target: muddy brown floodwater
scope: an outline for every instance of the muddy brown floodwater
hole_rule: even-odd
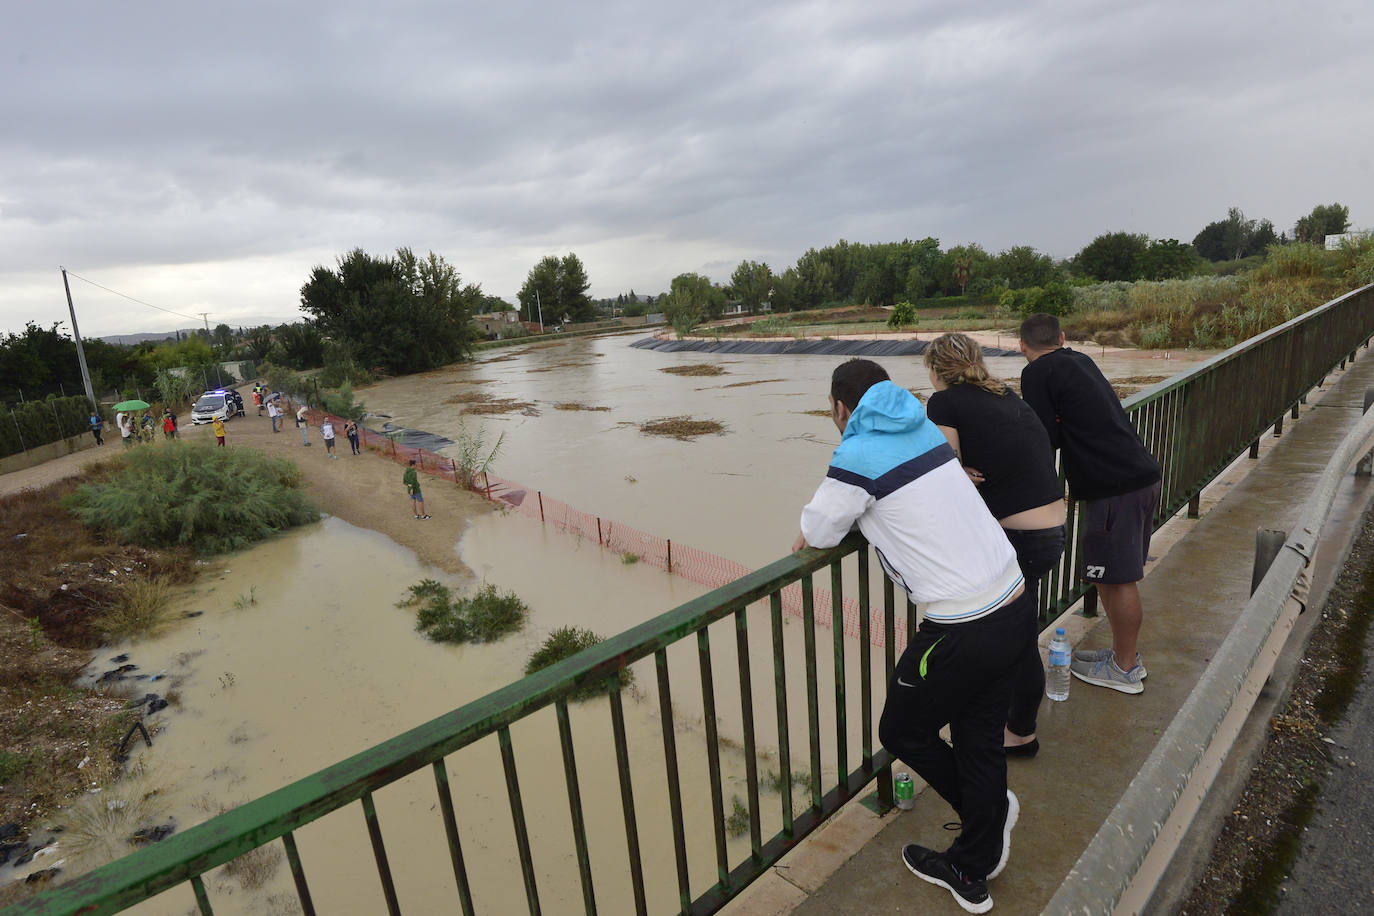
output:
[[[96,675],[123,651],[178,702],[154,717],[161,725],[152,750],[137,752],[129,779],[81,803],[57,851],[70,875],[128,851],[121,838],[138,827],[172,821],[180,830],[372,746],[511,682],[548,631],[571,623],[611,636],[705,592],[702,587],[513,513],[477,513],[456,549],[476,578],[516,592],[532,607],[527,630],[493,645],[455,647],[432,644],[415,632],[413,612],[394,607],[408,585],[428,575],[465,588],[477,584],[426,565],[392,540],[333,518],[216,563],[174,610],[205,613],[160,636],[103,652],[91,670]],[[479,423],[506,437],[494,471],[591,512],[758,567],[783,555],[795,535],[799,510],[819,481],[838,436],[828,419],[806,414],[824,404],[835,358],[661,353],[633,349],[619,336],[501,352],[471,365],[383,383],[359,393],[369,409],[401,424],[452,438]],[[524,898],[499,751],[494,737],[454,753],[447,761],[464,851],[479,911],[523,911]],[[554,714],[546,709],[514,725],[512,733],[543,905],[550,913],[579,910],[581,900]],[[427,769],[376,792],[376,805],[404,911],[452,910],[456,896],[432,777]],[[608,704],[604,697],[573,706],[572,724],[599,906],[609,913],[632,909]],[[650,909],[675,909],[676,885],[654,663],[639,661],[625,711]],[[693,895],[715,883],[715,868],[697,644],[685,639],[668,650]],[[353,804],[295,833],[319,912],[375,913],[385,909],[360,808]],[[235,867],[214,870],[207,882],[216,913],[296,913],[285,857],[276,846]],[[745,791],[740,702],[732,621],[710,628],[726,813]],[[766,613],[756,605],[747,617],[762,775],[777,767],[770,638]],[[669,415],[720,421],[726,433],[690,441],[642,435],[640,424]],[[473,417],[448,399],[474,382],[491,396],[534,405],[520,412]],[[805,681],[789,678],[793,769],[807,771]],[[1103,361],[1109,377],[1135,377],[1183,370],[1196,359],[1157,363],[1137,353]],[[182,914],[195,907],[189,888],[180,886],[133,912]],[[897,383],[919,389],[930,387],[918,359],[883,360]],[[780,795],[767,786],[761,791],[765,838],[780,828]],[[801,659],[802,626],[784,617],[789,669]],[[856,696],[859,647],[848,640],[846,689]],[[720,364],[721,376],[673,375],[658,369]],[[1014,379],[1024,362],[997,358],[993,372]],[[861,735],[851,714],[848,767],[856,764]],[[818,671],[819,697],[835,695],[830,665]],[[839,768],[831,745],[822,756],[822,774],[829,782]],[[822,702],[821,735],[834,735],[834,713]],[[732,863],[747,849],[748,835],[730,840]],[[794,789],[799,810],[807,794],[804,778]],[[881,663],[875,665],[875,697],[881,698]]]

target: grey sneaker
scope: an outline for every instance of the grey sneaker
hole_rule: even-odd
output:
[[[1093,663],[1112,657],[1114,651],[1110,648],[1092,649],[1076,650],[1072,653],[1073,659]],[[1139,677],[1142,681],[1146,678],[1147,673],[1138,651],[1135,658],[1135,667],[1139,669]]]
[[[1110,655],[1095,662],[1090,662],[1075,658],[1071,663],[1070,669],[1073,676],[1085,682],[1130,694],[1138,694],[1144,691],[1141,681],[1141,665],[1133,666],[1129,672],[1123,671]]]

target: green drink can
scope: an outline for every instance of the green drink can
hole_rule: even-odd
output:
[[[911,810],[914,806],[914,784],[910,775],[906,773],[900,773],[895,776],[894,783],[894,794],[897,807],[903,810]]]

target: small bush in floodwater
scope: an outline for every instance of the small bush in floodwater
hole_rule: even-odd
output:
[[[565,626],[552,631],[541,646],[530,657],[525,667],[525,675],[533,674],[601,643],[603,639],[593,631],[573,626]],[[584,700],[602,695],[606,690],[604,681],[584,685],[569,696],[574,700]],[[629,687],[634,681],[634,672],[627,668],[620,672],[621,687]]]
[[[485,585],[470,597],[454,597],[450,588],[433,579],[424,579],[408,588],[409,596],[397,604],[401,607],[418,607],[416,628],[432,641],[456,643],[471,642],[492,642],[523,628],[529,612],[527,604],[512,592],[500,593],[492,583]]]
[[[621,562],[625,565],[632,565],[638,563],[641,558],[637,555],[628,551],[621,554]]]
[[[169,603],[171,586],[168,578],[164,576],[130,579],[123,584],[118,601],[100,618],[98,626],[105,639],[112,642],[146,635],[154,631],[163,620]]]
[[[741,836],[750,830],[750,812],[740,796],[734,795],[732,802],[732,810],[725,820],[725,827],[730,836],[735,837]]]
[[[288,528],[318,520],[319,512],[302,493],[300,472],[293,463],[247,448],[216,448],[176,441],[127,453],[124,468],[105,481],[83,485],[62,500],[62,504],[89,528],[114,532],[124,541],[148,547],[188,546],[203,556],[241,549]]]

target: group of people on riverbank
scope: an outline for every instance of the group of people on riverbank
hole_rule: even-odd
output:
[[[153,441],[159,425],[165,439],[177,439],[179,430],[177,415],[169,408],[163,408],[161,421],[155,421],[150,412],[137,413],[130,411],[122,411],[116,414],[116,425],[121,434],[122,444],[127,448],[140,443]],[[96,411],[92,411],[89,416],[89,428],[97,446],[103,445],[104,418]]]
[[[1039,747],[1035,724],[1046,680],[1037,644],[1039,580],[1059,561],[1065,546],[1065,505],[1053,455],[1060,450],[1071,497],[1083,501],[1083,577],[1096,586],[1114,636],[1112,649],[1075,652],[1070,669],[1079,681],[1139,695],[1146,672],[1136,646],[1143,615],[1138,591],[1160,495],[1161,466],[1143,446],[1112,388],[1090,357],[1067,348],[1056,317],[1041,314],[1022,322],[1019,345],[1029,364],[1022,370],[1020,398],[987,370],[979,344],[963,334],[946,334],[932,342],[924,357],[935,392],[925,406],[872,361],[854,358],[833,371],[830,395],[831,417],[843,435],[825,478],[804,510],[795,549],[835,546],[855,526],[873,544],[885,571],[924,612],[919,630],[897,663],[879,725],[881,743],[935,789],[958,812],[962,832],[945,852],[907,844],[901,857],[915,876],[948,890],[965,911],[982,914],[993,907],[986,883],[1005,868],[1020,802],[1007,787],[1006,756],[1033,757]],[[948,724],[953,745],[939,736]]]

